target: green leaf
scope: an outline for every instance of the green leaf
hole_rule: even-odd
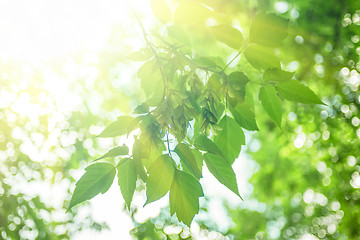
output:
[[[291,80],[289,81],[281,82],[275,85],[276,88],[279,94],[285,99],[292,101],[308,104],[325,104],[317,97],[315,93],[306,86],[296,80]]]
[[[125,158],[127,159],[124,159],[119,163],[117,167],[118,173],[118,184],[120,188],[120,190],[128,208],[130,210],[131,203],[136,186],[137,175],[135,162],[131,159],[129,158]]]
[[[166,23],[170,21],[171,19],[171,14],[170,10],[166,4],[164,0],[151,0],[151,6],[154,14],[162,23]]]
[[[145,93],[146,97],[148,98],[146,103],[150,106],[156,106],[159,101],[161,100],[164,88],[164,86],[161,72],[158,63],[155,58],[144,63],[139,69],[137,73],[138,78],[141,80],[141,87]]]
[[[245,145],[245,136],[242,128],[238,125],[234,119],[226,115],[220,120],[219,125],[222,129],[221,131],[217,133],[214,137],[214,142],[219,148],[229,161],[232,164],[239,155],[241,150],[241,145]]]
[[[174,150],[180,158],[181,162],[189,169],[194,176],[198,179],[201,177],[202,173],[201,169],[199,169],[196,159],[188,145],[187,145],[183,143],[179,143],[175,148]]]
[[[177,42],[183,44],[188,44],[189,46],[191,45],[191,41],[187,33],[182,25],[173,24],[173,25],[168,26],[167,25],[166,30],[168,37]]]
[[[95,161],[106,158],[111,157],[116,157],[122,155],[128,155],[129,151],[129,148],[124,144],[121,146],[119,146],[112,149],[107,152],[106,154],[99,158],[95,160],[93,161]]]
[[[176,170],[170,191],[170,211],[171,215],[176,214],[178,219],[190,227],[190,225],[194,217],[199,211],[199,197],[203,196],[202,188],[199,182],[195,178],[188,174],[184,172]]]
[[[134,115],[135,114],[145,114],[149,112],[149,108],[148,104],[144,103],[143,103],[139,105],[133,110]]]
[[[208,169],[215,177],[218,181],[224,185],[233,192],[241,198],[240,193],[239,195],[238,188],[236,178],[236,176],[231,166],[231,164],[222,157],[221,156],[209,153],[205,153],[205,162]]]
[[[132,61],[145,61],[152,57],[153,55],[150,50],[151,49],[145,48],[143,48],[139,50],[140,51],[130,53],[126,58]]]
[[[274,122],[280,127],[281,127],[282,115],[282,109],[281,100],[278,96],[276,90],[271,86],[266,85],[262,87],[261,88],[259,92],[259,99],[264,109]]]
[[[292,76],[293,78],[294,73],[290,72],[284,71],[278,68],[270,68],[272,69],[268,69],[264,72],[263,79],[266,82],[281,82],[291,80]]]
[[[234,118],[239,125],[244,128],[251,131],[258,130],[258,126],[257,126],[254,113],[250,106],[247,102],[241,102],[243,103],[238,103],[235,107],[229,106],[231,112]]]
[[[174,15],[174,19],[176,23],[183,24],[196,24],[200,22],[205,22],[205,20],[209,18],[212,14],[212,12],[210,9],[199,3],[194,1],[184,1],[186,2],[181,2],[176,9]]]
[[[170,189],[173,180],[175,169],[173,161],[168,155],[163,155],[156,159],[152,164],[148,170],[149,175],[146,184],[146,190],[147,200],[145,205],[152,202],[157,200],[164,196]]]
[[[288,20],[284,19],[285,18],[280,17],[273,13],[260,13],[255,16],[253,23],[250,28],[250,42],[259,44],[264,46],[271,47],[277,47],[282,45],[282,41],[287,37]]]
[[[145,182],[146,182],[147,178],[147,174],[144,168],[144,166],[141,160],[143,158],[144,154],[143,148],[144,148],[143,144],[136,138],[135,138],[132,150],[132,156],[136,167],[136,171],[139,177]]]
[[[117,120],[108,125],[98,136],[103,138],[120,136],[125,134],[129,134],[132,131],[137,128],[138,122],[138,120],[132,117],[128,116],[119,116]]]
[[[204,135],[200,135],[195,138],[194,143],[195,148],[202,151],[207,151],[207,152],[219,155],[224,156],[223,154],[216,144]]]
[[[241,32],[237,29],[229,25],[224,24],[220,24],[216,26],[210,27],[211,31],[218,41],[222,42],[226,44],[230,47],[234,49],[239,49],[241,46],[243,41],[243,37]]]
[[[248,61],[254,68],[259,69],[278,68],[280,68],[280,63],[278,59],[274,54],[273,50],[269,48],[265,47],[255,44],[251,44],[245,49],[244,54],[244,55]]]
[[[249,81],[248,77],[242,72],[236,71],[237,72],[233,72],[227,77],[228,83],[228,99],[231,105],[236,105],[236,103],[244,101],[244,100],[246,93],[246,85]]]
[[[249,78],[242,72],[238,71],[236,71],[229,74],[228,78],[228,82],[233,85],[234,85],[234,89],[235,88],[238,90],[242,88],[249,82]]]
[[[115,167],[109,163],[102,162],[100,163],[96,163],[89,166],[85,169],[85,174],[81,177],[77,183],[68,208],[69,209],[78,204],[82,202],[90,199],[94,197],[100,193],[104,194],[110,187],[114,179],[116,172]]]

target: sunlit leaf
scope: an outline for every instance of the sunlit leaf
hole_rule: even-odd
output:
[[[281,127],[282,115],[282,109],[281,100],[278,96],[276,91],[273,86],[266,85],[262,87],[261,88],[259,92],[259,100],[260,100],[263,107],[268,114],[275,123],[280,127]]]
[[[230,102],[230,104],[235,105],[239,102],[240,102],[244,101],[246,90],[246,85],[249,81],[248,77],[242,72],[236,71],[237,72],[233,72],[227,77],[228,83],[228,99]]]
[[[229,25],[223,24],[219,24],[219,25],[211,27],[210,28],[212,33],[213,33],[217,40],[222,42],[226,44],[230,47],[234,49],[239,49],[241,46],[243,41],[243,37],[241,32],[237,29]]]
[[[241,145],[245,145],[245,136],[242,128],[238,125],[234,119],[226,115],[219,121],[219,126],[223,129],[217,133],[214,138],[214,142],[219,148],[229,161],[232,164],[239,155],[241,149]]]
[[[212,11],[203,5],[197,2],[193,1],[182,1],[178,6],[175,11],[174,18],[176,23],[185,24],[196,24],[204,21],[212,15]]]
[[[239,103],[234,107],[233,108],[230,104],[230,110],[234,118],[239,125],[244,128],[251,131],[256,130],[258,130],[258,127],[256,123],[255,116],[255,115],[249,104],[246,102],[241,102],[243,103]]]
[[[254,20],[250,28],[250,42],[269,47],[276,47],[281,46],[283,40],[286,38],[287,34],[288,20],[284,19],[285,18],[280,17],[273,13],[260,13],[256,15]]]
[[[141,160],[144,156],[144,147],[142,143],[137,139],[135,139],[132,150],[132,154],[134,163],[136,167],[136,171],[139,177],[145,182],[146,182],[147,178],[147,174],[144,168],[144,166]]]
[[[197,165],[196,159],[188,145],[187,145],[183,143],[179,143],[175,148],[174,150],[180,158],[181,162],[187,167],[196,178],[200,178],[202,174],[201,168],[200,170],[198,167],[198,163]]]
[[[148,170],[149,175],[146,184],[146,190],[147,200],[145,204],[147,204],[157,200],[164,196],[170,189],[173,180],[175,169],[173,161],[168,155],[162,155],[155,161],[153,163]]]
[[[189,227],[194,217],[199,211],[199,197],[203,196],[202,188],[199,182],[195,178],[188,174],[182,171],[176,170],[170,191],[170,212],[172,216],[175,212],[178,219],[183,222]]]
[[[98,136],[99,137],[107,138],[108,137],[115,137],[130,133],[132,131],[137,128],[138,122],[138,120],[132,117],[128,116],[119,116],[117,120],[108,125]]]
[[[244,55],[248,61],[254,68],[259,69],[278,68],[280,67],[280,63],[278,59],[274,54],[273,50],[269,48],[265,47],[255,44],[251,44],[245,49],[244,54]]]
[[[151,0],[151,6],[155,16],[163,23],[166,23],[171,20],[171,13],[169,8],[166,4],[165,0]]]
[[[131,159],[129,158],[125,158],[127,159],[124,159],[119,163],[117,167],[118,173],[118,184],[120,188],[120,190],[128,208],[130,210],[131,203],[136,186],[137,175],[135,162]]]
[[[150,50],[151,49],[145,48],[143,48],[139,50],[140,51],[130,53],[127,57],[127,59],[134,61],[145,61],[152,57],[153,55]]]
[[[208,169],[215,177],[218,181],[224,185],[233,192],[240,197],[240,195],[238,191],[236,176],[229,162],[221,156],[210,153],[206,153],[205,156],[205,162]]]
[[[164,89],[164,81],[163,76],[161,72],[160,67],[157,60],[155,58],[144,63],[139,69],[137,73],[138,78],[141,80],[141,87],[145,93],[148,99],[147,99],[146,103],[150,106],[155,106],[159,103],[162,98],[162,96]]]
[[[99,158],[95,160],[95,161],[105,158],[111,157],[115,157],[123,155],[127,155],[129,152],[129,148],[124,144],[121,146],[119,146],[112,149],[107,152],[106,154]]]
[[[291,80],[292,76],[293,78],[294,73],[290,72],[284,71],[278,68],[270,68],[272,69],[268,69],[264,72],[263,79],[264,81],[269,82],[269,81],[274,82],[281,82]]]
[[[82,202],[90,199],[94,197],[100,193],[104,194],[110,187],[113,182],[116,172],[115,167],[109,163],[102,162],[100,163],[95,163],[89,166],[85,170],[85,174],[81,177],[77,183],[68,208],[69,209],[78,204]]]
[[[296,80],[291,80],[289,81],[281,82],[275,85],[276,88],[278,92],[284,99],[297,102],[308,104],[324,104],[316,95],[313,91],[303,84]]]
[[[194,146],[199,150],[209,152],[215,154],[222,155],[223,157],[223,154],[216,144],[208,138],[207,137],[203,135],[200,135],[196,137],[194,141]]]

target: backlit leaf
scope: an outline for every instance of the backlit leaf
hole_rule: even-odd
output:
[[[256,15],[254,20],[250,28],[250,42],[259,44],[264,46],[271,47],[276,47],[281,46],[283,40],[286,38],[287,34],[288,20],[284,19],[285,18],[280,17],[273,13],[260,13]]]
[[[208,138],[207,137],[203,135],[200,135],[196,137],[194,141],[194,145],[198,150],[205,151],[215,154],[224,156],[223,155],[223,154],[216,144]]]
[[[261,88],[259,92],[259,100],[260,100],[263,107],[267,113],[276,124],[280,127],[281,127],[282,115],[282,109],[281,100],[278,96],[276,91],[273,86],[266,85],[262,87]]]
[[[147,200],[145,204],[147,204],[157,200],[164,196],[170,189],[174,176],[175,169],[173,161],[168,155],[163,155],[156,159],[152,164],[148,170],[149,175],[147,179],[146,186],[146,190]]]
[[[107,152],[106,154],[99,158],[95,160],[95,161],[105,158],[112,157],[116,157],[122,155],[127,155],[129,152],[129,148],[124,144],[121,146],[119,146],[112,149]]]
[[[171,20],[171,14],[170,10],[167,5],[166,6],[165,0],[151,0],[151,6],[154,14],[162,23],[166,23]]]
[[[113,182],[116,172],[115,167],[109,163],[102,162],[100,163],[96,163],[89,166],[85,169],[85,174],[81,177],[77,183],[68,208],[69,209],[78,204],[82,202],[90,199],[94,197],[100,193],[104,194],[110,187]]]
[[[218,181],[224,185],[233,192],[240,197],[240,195],[238,191],[237,181],[236,180],[236,176],[231,166],[231,164],[222,157],[221,156],[210,153],[206,153],[205,156],[205,162],[208,169],[215,177]]]
[[[202,188],[199,182],[195,178],[188,174],[182,171],[176,170],[170,191],[170,212],[172,216],[175,212],[176,213],[178,220],[183,222],[189,227],[194,217],[199,211],[199,197],[203,196]]]
[[[125,158],[127,159],[124,159],[119,163],[117,167],[118,173],[118,184],[120,188],[120,190],[128,208],[130,210],[131,203],[136,186],[137,175],[135,162],[131,159],[129,158]]]
[[[292,76],[293,78],[294,73],[290,72],[284,71],[278,68],[270,68],[272,69],[268,69],[264,72],[263,79],[266,82],[270,82],[268,81],[275,82],[281,82],[291,80]]]
[[[241,46],[243,41],[243,37],[241,32],[237,29],[229,25],[223,24],[219,24],[219,25],[211,27],[210,26],[211,31],[218,41],[220,41],[226,44],[230,47],[234,49],[239,49]]]
[[[138,122],[138,120],[132,117],[128,116],[119,116],[117,120],[108,125],[98,136],[99,137],[107,138],[108,137],[115,137],[130,133],[132,131],[137,128]]]
[[[189,148],[189,146],[183,143],[179,143],[175,148],[174,150],[180,158],[181,162],[188,168],[195,177],[199,179],[201,177],[202,173],[201,169],[199,169],[196,159],[192,152],[192,149]]]
[[[280,63],[278,59],[274,54],[273,50],[269,48],[265,47],[255,44],[251,44],[245,49],[244,54],[244,55],[248,61],[254,68],[259,69],[278,68],[280,67]]]
[[[235,107],[229,106],[232,114],[237,123],[242,127],[246,129],[251,131],[258,130],[258,126],[257,126],[254,113],[250,106],[247,102],[243,102],[242,103],[238,103]]]
[[[145,61],[152,57],[153,55],[150,50],[151,49],[145,48],[143,48],[139,50],[140,51],[130,53],[127,57],[127,59],[134,61]]]
[[[223,129],[217,133],[214,137],[214,142],[219,148],[229,161],[232,164],[239,155],[241,149],[241,145],[245,145],[245,136],[242,128],[238,125],[234,119],[226,115],[219,121],[219,126]]]
[[[174,18],[176,23],[185,24],[196,24],[200,22],[203,22],[212,15],[212,11],[203,5],[197,2],[193,1],[185,1],[178,5],[178,6],[175,11]]]
[[[275,85],[276,88],[278,92],[283,98],[287,100],[292,101],[308,104],[324,104],[316,95],[315,93],[306,86],[296,80],[291,80],[289,81],[281,82]]]
[[[146,103],[150,106],[154,106],[161,100],[163,91],[164,89],[164,81],[163,81],[161,72],[160,68],[155,58],[144,63],[139,69],[137,73],[138,78],[141,80],[141,87],[145,93],[147,97],[148,98]]]

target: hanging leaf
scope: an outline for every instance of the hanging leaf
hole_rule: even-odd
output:
[[[132,117],[128,116],[119,116],[117,120],[108,125],[98,136],[99,137],[105,138],[110,137],[115,137],[130,133],[132,131],[136,129],[138,124],[138,120]]]
[[[281,82],[291,80],[292,76],[293,78],[294,73],[290,72],[284,71],[278,68],[270,68],[272,69],[268,69],[264,72],[263,79],[266,82]]]
[[[199,150],[204,151],[215,154],[223,156],[223,154],[216,144],[204,135],[200,135],[196,137],[194,141],[194,146]]]
[[[247,102],[243,102],[241,103],[237,103],[235,107],[229,106],[230,110],[231,113],[238,124],[242,127],[246,129],[251,131],[258,130],[258,126],[257,126],[254,113],[250,106]]]
[[[174,19],[176,23],[183,24],[196,24],[200,22],[205,22],[205,20],[209,18],[212,14],[212,11],[203,5],[197,2],[193,1],[185,1],[181,3],[180,3],[176,9],[174,15]]]
[[[315,93],[306,86],[296,80],[291,80],[289,81],[281,82],[275,85],[276,89],[281,96],[285,99],[292,101],[308,104],[325,104],[317,97]]]
[[[191,41],[187,33],[182,25],[174,24],[173,25],[167,26],[166,29],[167,34],[170,39],[171,37],[171,40],[175,40],[177,42],[181,44],[186,44],[190,46],[191,45]]]
[[[168,155],[162,155],[152,164],[148,170],[149,175],[146,184],[146,190],[147,200],[145,205],[152,202],[157,200],[164,196],[170,189],[174,176],[175,169],[173,161]]]
[[[250,42],[255,43],[268,47],[278,47],[282,45],[282,41],[287,37],[288,20],[284,19],[285,18],[280,17],[273,13],[258,13],[255,17],[253,22],[250,28]]]
[[[266,86],[262,86],[259,92],[259,99],[264,109],[274,122],[280,127],[281,127],[282,115],[282,108],[281,101],[277,94],[277,93],[273,86],[265,85]]]
[[[128,59],[132,61],[145,61],[152,57],[153,55],[149,48],[141,48],[139,51],[133,52],[128,55],[127,58]]]
[[[171,14],[170,10],[166,4],[164,0],[151,0],[151,4],[152,10],[154,14],[161,22],[165,24],[171,20]]]
[[[221,156],[209,153],[205,153],[205,162],[208,169],[215,177],[218,181],[224,185],[233,192],[241,198],[240,193],[239,195],[238,188],[236,178],[236,176],[232,168],[230,163],[228,162],[222,157]]]
[[[125,158],[127,159],[124,159],[120,162],[119,163],[117,167],[118,173],[118,184],[120,188],[120,190],[128,208],[129,211],[130,209],[131,203],[136,186],[137,175],[135,162],[131,159],[129,158]]]
[[[89,166],[85,169],[85,174],[81,177],[77,183],[68,208],[69,209],[78,204],[84,201],[91,199],[100,193],[104,194],[110,187],[114,179],[116,172],[115,167],[109,163],[102,162],[100,163],[96,163]]]
[[[95,161],[106,158],[111,157],[115,157],[119,156],[128,155],[129,151],[129,148],[124,144],[121,146],[119,146],[112,149],[107,152],[106,154],[99,158],[95,160],[93,161]]]
[[[248,77],[242,72],[236,71],[237,72],[233,72],[227,77],[228,83],[228,99],[230,103],[230,104],[235,105],[239,102],[240,102],[244,101],[246,90],[246,85],[249,81]]]
[[[249,82],[249,78],[242,72],[238,71],[236,71],[229,74],[228,78],[228,82],[231,84],[238,90],[242,88]]]
[[[244,55],[248,61],[254,68],[258,69],[262,69],[264,70],[270,68],[280,68],[280,63],[276,56],[274,54],[273,50],[269,48],[265,47],[255,44],[251,44],[245,49],[244,54]]]
[[[223,129],[217,133],[214,137],[214,142],[219,148],[229,161],[231,165],[239,155],[241,150],[241,145],[245,145],[245,136],[242,128],[238,125],[234,119],[226,115],[219,121],[219,126]]]
[[[239,49],[241,46],[243,41],[243,37],[241,32],[237,29],[229,25],[224,24],[220,24],[216,26],[210,27],[211,31],[218,41],[222,42],[226,44],[230,47],[234,49]]]
[[[198,168],[198,165],[196,159],[188,145],[187,145],[183,143],[179,143],[175,148],[174,150],[180,158],[180,160],[190,171],[198,180],[201,177],[202,173],[201,169]]]
[[[139,69],[137,73],[138,78],[141,80],[141,87],[145,93],[148,99],[147,99],[146,103],[150,106],[156,106],[158,102],[162,99],[162,95],[164,90],[164,81],[163,81],[161,72],[160,68],[156,59],[151,59],[143,64]]]
[[[190,227],[190,225],[194,217],[199,211],[199,197],[203,196],[202,188],[199,182],[195,178],[188,174],[182,171],[176,170],[170,191],[170,211],[171,215],[176,214],[179,221],[181,221]]]
[[[144,151],[144,147],[142,143],[136,137],[135,139],[132,150],[133,161],[134,161],[136,167],[136,171],[139,177],[145,182],[146,182],[147,178],[147,174],[144,168],[144,166],[141,160],[144,156],[145,155],[143,149]]]
[[[149,112],[149,108],[148,104],[144,103],[143,103],[139,105],[134,109],[133,113],[136,114],[145,114]]]

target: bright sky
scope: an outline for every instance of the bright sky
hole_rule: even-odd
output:
[[[23,71],[31,75],[33,70],[32,65],[40,68],[48,61],[61,57],[71,56],[80,52],[97,52],[105,46],[112,30],[113,24],[119,25],[124,29],[134,30],[130,23],[129,11],[124,0],[64,0],[60,1],[52,0],[2,0],[0,4],[0,60],[5,61],[15,61],[28,62],[23,67]],[[91,204],[95,219],[99,221],[104,221],[110,226],[111,230],[98,233],[87,231],[77,234],[73,239],[130,239],[129,230],[133,227],[129,217],[121,210],[124,203],[118,187],[115,183],[105,195],[100,195],[91,200]],[[221,207],[220,199],[224,197],[236,205],[240,203],[239,199],[232,193],[219,183],[206,171],[202,183],[206,194],[213,199],[210,204],[210,213],[213,219],[217,219],[225,224],[220,227],[225,229],[230,222],[224,211],[220,211]],[[74,79],[61,78],[44,67],[45,84],[44,88],[63,104],[58,105],[64,112],[73,110],[78,100],[75,96],[69,95],[69,81]],[[69,186],[65,184],[52,187],[46,184],[38,183],[30,188],[24,183],[24,189],[30,194],[39,194],[50,202],[56,201],[61,193]],[[238,177],[240,193],[248,195],[251,191],[245,180],[249,177],[250,172],[244,168],[244,158],[235,163],[235,171]],[[168,198],[166,197],[157,202],[149,205],[138,212],[137,217],[140,221],[152,216],[156,216],[160,208],[168,203]],[[29,96],[23,96],[23,98],[16,100],[17,104],[14,111],[26,115],[34,115],[38,107],[26,103]],[[150,7],[145,4],[150,1],[134,0],[129,2],[141,16],[148,17],[146,13],[150,11]],[[21,150],[38,159],[46,158],[48,156],[41,156],[41,152],[31,152],[34,147],[30,146]],[[133,203],[141,207],[145,200],[143,195],[136,195]],[[71,74],[73,66],[71,60],[64,71]],[[48,108],[43,111],[55,111],[57,108]],[[20,139],[22,133],[18,131],[17,135]],[[80,177],[83,170],[76,176]],[[57,121],[62,121],[61,115]]]

